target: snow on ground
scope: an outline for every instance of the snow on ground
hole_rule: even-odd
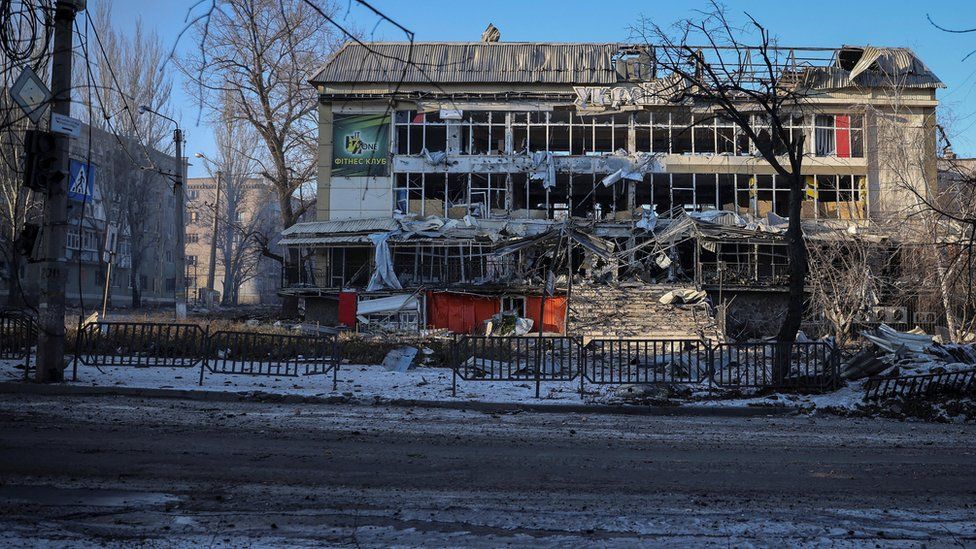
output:
[[[457,381],[457,396],[452,396],[452,373],[451,369],[416,366],[405,372],[388,371],[380,365],[342,365],[339,370],[337,391],[332,389],[332,374],[293,377],[283,376],[258,376],[205,373],[203,386],[199,385],[200,368],[109,366],[94,367],[78,364],[78,381],[71,380],[71,368],[65,372],[69,384],[83,386],[216,391],[326,397],[346,397],[361,401],[407,400],[503,403],[568,404],[620,404],[628,401],[620,395],[627,391],[627,387],[586,385],[584,398],[579,394],[579,381],[541,383],[540,399],[535,399],[535,383],[530,380],[513,382]],[[860,383],[854,383],[834,392],[820,395],[775,394],[757,397],[738,396],[712,391],[705,385],[695,386],[691,397],[686,399],[664,399],[668,405],[683,404],[710,407],[768,407],[773,408],[855,410],[862,404],[863,390]],[[23,379],[22,361],[0,361],[0,381],[18,381]]]
[[[98,368],[79,364],[77,381],[71,381],[71,369],[66,370],[66,376],[73,385],[89,386],[221,391],[240,393],[261,392],[280,394],[323,397],[344,396],[360,400],[385,400],[472,401],[506,403],[533,402],[577,404],[581,402],[578,382],[542,382],[539,400],[535,398],[535,382],[494,382],[458,380],[456,397],[452,396],[452,370],[444,368],[414,367],[403,373],[389,371],[379,365],[342,365],[339,369],[337,390],[333,391],[332,374],[293,377],[216,374],[205,371],[203,386],[199,385],[200,367],[180,368],[160,367],[146,368],[118,366]],[[23,379],[23,370],[16,367],[21,361],[0,361],[0,381],[17,381]]]

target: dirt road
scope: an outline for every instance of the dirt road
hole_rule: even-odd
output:
[[[0,408],[0,544],[111,545],[125,546],[222,545],[476,546],[675,545],[808,544],[865,545],[975,544],[976,534],[976,426],[799,417],[758,418],[614,416],[528,413],[499,415],[476,412],[376,407],[193,402],[112,397],[53,397],[1,395]]]

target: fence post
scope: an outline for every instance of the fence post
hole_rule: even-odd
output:
[[[337,391],[338,383],[338,375],[341,359],[341,354],[339,340],[339,336],[334,334],[333,339],[333,391]]]
[[[79,359],[80,353],[80,343],[84,333],[84,327],[79,321],[79,326],[75,338],[75,346],[73,359],[72,364],[72,381],[77,381],[77,367]]]
[[[706,372],[708,380],[708,388],[710,394],[713,391],[715,383],[714,379],[715,371],[715,348],[710,340],[705,340],[705,352],[707,364]]]
[[[460,366],[460,351],[458,347],[461,343],[458,337],[455,333],[452,337],[452,344],[449,359],[452,370],[452,397],[456,397],[457,375],[458,369]]]
[[[204,372],[211,353],[211,340],[209,330],[210,325],[209,324],[204,328],[203,339],[204,345],[199,381],[199,386],[203,386]]]
[[[29,382],[29,371],[32,346],[29,339],[30,331],[28,331],[27,338],[25,342],[25,361],[24,366],[25,378],[25,382]]]
[[[581,399],[583,399],[585,394],[584,381],[587,369],[587,349],[583,344],[583,340],[582,336],[578,336],[579,342],[579,356],[577,357],[579,366],[578,367],[578,373],[580,377],[580,381],[579,390]]]
[[[534,371],[535,369],[535,398],[540,398],[541,378],[540,379],[541,370],[540,366],[544,355],[544,336],[540,336],[538,339],[538,343],[536,346],[536,357]]]

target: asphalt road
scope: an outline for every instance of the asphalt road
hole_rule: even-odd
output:
[[[131,546],[212,545],[475,546],[794,545],[976,545],[976,426],[804,417],[652,417],[530,413],[510,414],[357,406],[194,402],[113,397],[56,397],[0,395],[0,545]]]

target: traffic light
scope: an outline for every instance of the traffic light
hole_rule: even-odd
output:
[[[58,168],[58,162],[56,146],[57,138],[54,133],[37,130],[27,130],[25,137],[25,150],[24,185],[33,191],[46,192],[50,184],[60,182],[65,176],[64,172]]]
[[[40,233],[40,226],[32,223],[26,223],[23,229],[14,241],[14,245],[16,252],[28,258],[28,262],[32,262],[37,255],[38,238]]]

